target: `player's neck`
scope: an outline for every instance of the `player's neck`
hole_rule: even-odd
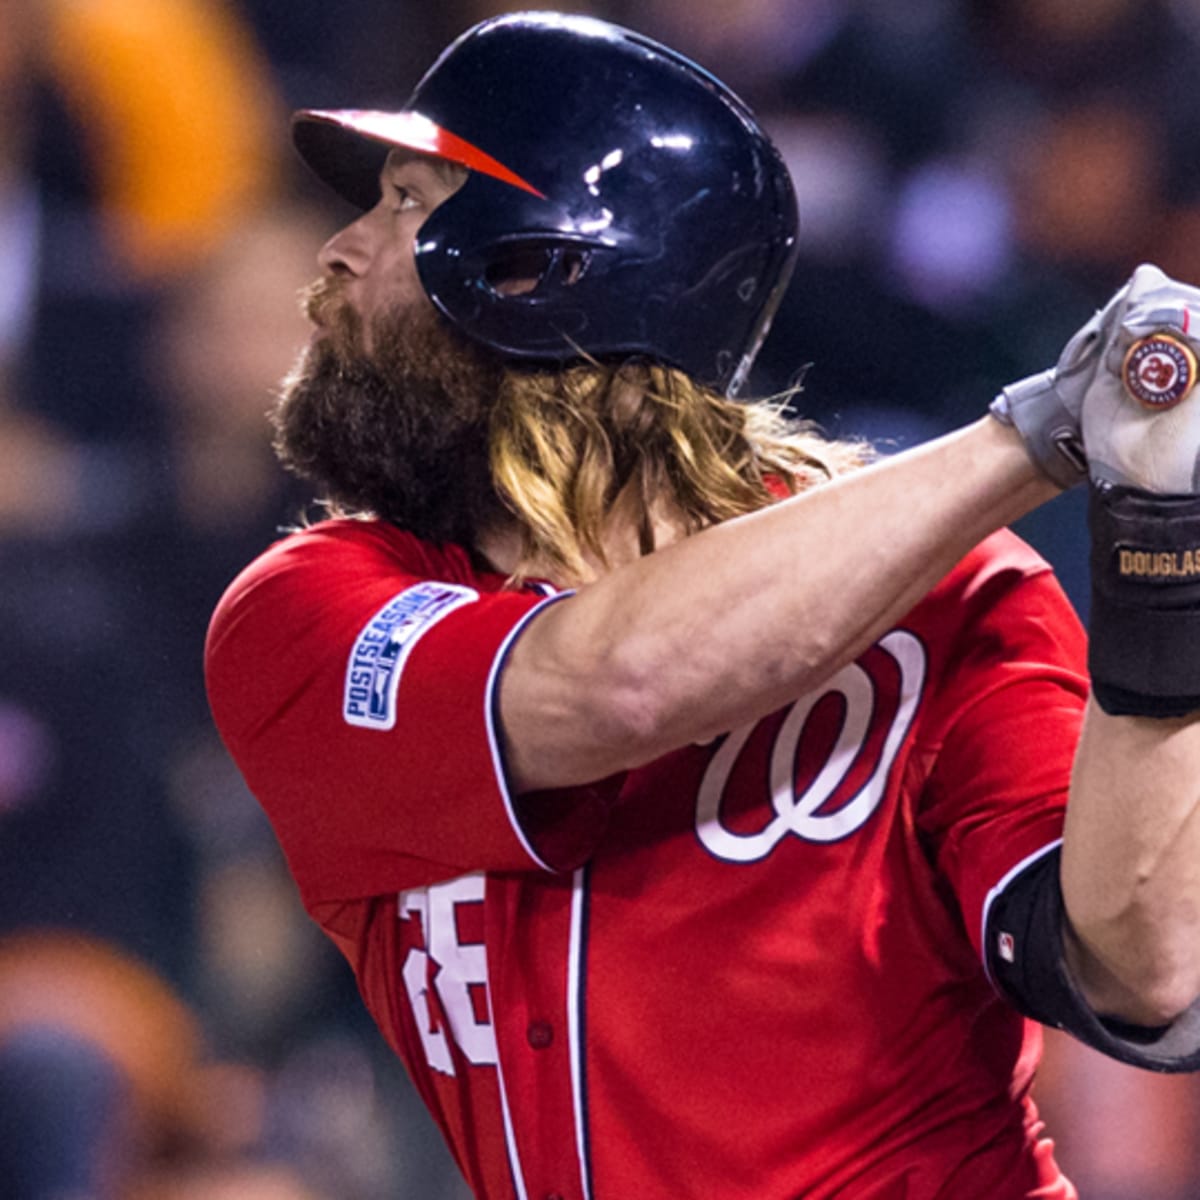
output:
[[[603,542],[607,563],[602,563],[590,551],[583,554],[587,572],[583,578],[563,578],[561,567],[549,562],[522,563],[522,541],[519,521],[510,517],[486,526],[476,541],[476,550],[495,571],[511,576],[520,566],[526,575],[546,580],[560,587],[575,587],[590,582],[615,569],[641,557],[638,532],[641,519],[624,493],[615,503],[606,524]],[[683,525],[668,500],[652,505],[651,520],[655,549],[661,549],[687,535]]]

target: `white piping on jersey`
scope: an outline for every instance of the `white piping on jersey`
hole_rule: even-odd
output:
[[[533,617],[549,604],[571,593],[562,592],[548,597],[527,612],[509,632],[500,647],[492,664],[485,690],[484,700],[487,737],[495,775],[511,825],[523,849],[538,866],[547,871],[553,870],[536,852],[527,837],[516,814],[515,806],[509,788],[495,725],[496,697],[495,690],[510,648],[515,639]]]
[[[532,617],[553,601],[571,593],[553,591],[548,584],[537,589],[547,598],[527,612],[509,632],[497,653],[490,671],[484,696],[487,736],[495,774],[511,825],[525,851],[538,866],[549,872],[553,869],[535,852],[519,821],[508,785],[495,724],[496,702],[495,690],[511,645]],[[497,1039],[497,1079],[509,1166],[517,1200],[529,1200],[520,1160],[499,1050],[499,1039]],[[495,1029],[495,1018],[492,1009],[491,986],[486,992],[491,1022]],[[576,922],[573,902],[571,945],[574,950],[576,934]],[[585,1179],[583,1200],[590,1200]]]
[[[995,988],[996,984],[991,974],[988,963],[987,927],[990,910],[995,900],[1003,893],[1013,880],[1036,862],[1062,845],[1063,837],[1059,837],[1032,853],[1012,868],[1006,874],[987,894],[982,910],[981,945],[984,970],[989,982]]]
[[[567,1012],[571,1081],[577,1152],[579,1161],[582,1200],[591,1200],[590,1175],[586,1137],[586,1117],[584,1092],[583,997],[583,924],[587,893],[586,868],[580,867],[573,873],[567,985]]]
[[[529,1200],[520,1161],[499,1051],[500,1038],[498,1038],[496,1067],[498,1088],[500,1097],[507,1155],[515,1192],[516,1200]],[[491,1001],[491,988],[489,984],[487,994],[490,1019],[495,1029],[495,1019]]]

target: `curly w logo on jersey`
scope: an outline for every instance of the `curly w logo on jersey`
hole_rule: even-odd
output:
[[[737,863],[758,862],[790,835],[809,842],[826,843],[840,840],[861,828],[882,801],[890,769],[911,725],[922,691],[927,670],[926,652],[917,636],[897,629],[877,643],[893,666],[894,680],[874,676],[860,661],[848,665],[819,692],[802,698],[791,707],[770,748],[767,775],[772,816],[757,828],[735,829],[722,819],[723,798],[758,722],[731,732],[711,761],[703,779],[697,801],[696,830],[701,843],[715,857]],[[821,766],[802,787],[797,787],[796,766],[800,746],[805,740],[820,700],[835,694],[843,702],[838,731]]]
[[[420,636],[452,611],[478,599],[478,591],[457,585],[426,582],[404,589],[373,616],[356,638],[347,665],[343,702],[343,717],[349,725],[389,731],[395,725],[395,698],[404,663]]]

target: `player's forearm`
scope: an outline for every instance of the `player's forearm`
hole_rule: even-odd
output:
[[[1075,939],[1068,941],[1068,959],[1091,1004],[1100,1012],[1140,1024],[1163,1024],[1200,996],[1200,720],[1110,717],[1091,704],[1077,754],[1064,841],[1062,875],[1065,900]]]
[[[610,574],[539,617],[518,641],[504,679],[501,707],[517,786],[548,787],[591,779],[758,718],[823,682],[897,621],[978,541],[1056,493],[1034,470],[1018,439],[1000,424],[988,419],[755,515],[724,524]]]

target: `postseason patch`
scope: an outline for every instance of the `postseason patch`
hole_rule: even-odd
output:
[[[1197,362],[1191,348],[1182,340],[1166,332],[1160,332],[1138,339],[1130,348],[1124,360],[1122,376],[1126,391],[1142,406],[1155,411],[1163,411],[1174,407],[1188,395],[1197,381]]]
[[[356,638],[347,666],[343,703],[343,718],[349,724],[369,729],[390,730],[395,724],[395,704],[399,680],[405,663],[417,640],[435,624],[454,610],[478,599],[478,593],[470,587],[423,581],[398,594],[373,616]]]

